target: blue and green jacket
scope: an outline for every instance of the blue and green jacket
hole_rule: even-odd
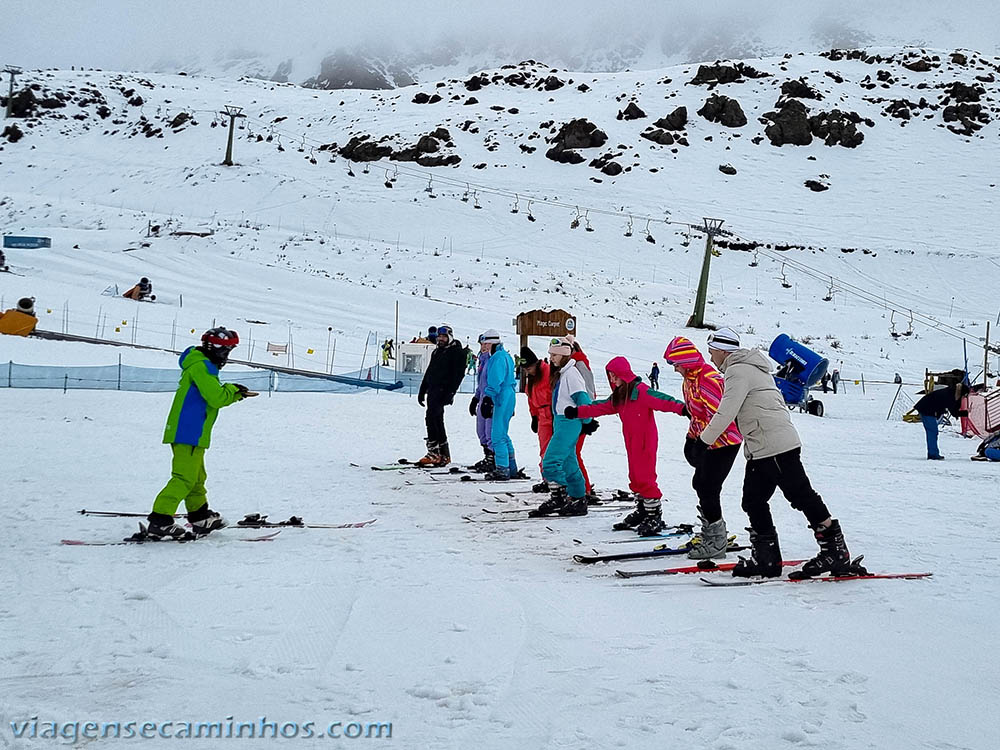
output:
[[[179,362],[182,372],[178,387],[167,420],[163,442],[170,444],[183,444],[206,448],[210,446],[211,434],[219,409],[238,401],[242,398],[235,384],[222,384],[219,379],[219,368],[195,347],[189,347],[180,355]]]

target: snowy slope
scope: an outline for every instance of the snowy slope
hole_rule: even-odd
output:
[[[363,468],[420,451],[424,417],[414,401],[401,394],[328,395],[274,394],[223,412],[209,460],[211,502],[233,519],[251,511],[332,522],[380,519],[372,529],[329,532],[285,530],[273,542],[242,544],[238,529],[184,548],[58,548],[59,538],[115,539],[129,532],[130,521],[76,518],[72,511],[99,506],[145,511],[166,475],[166,451],[159,443],[168,395],[0,390],[5,427],[20,437],[1,453],[12,543],[0,548],[3,680],[2,743],[20,747],[5,723],[11,720],[171,720],[392,721],[396,746],[422,748],[775,747],[993,747],[1000,738],[989,716],[1000,685],[985,653],[995,617],[991,569],[999,554],[991,529],[996,469],[963,460],[975,446],[950,432],[941,439],[948,463],[925,462],[919,426],[886,421],[896,372],[915,385],[925,369],[962,366],[962,335],[969,339],[972,372],[979,370],[984,321],[995,319],[999,257],[995,245],[997,122],[966,138],[944,129],[941,109],[901,127],[867,97],[939,100],[937,84],[986,76],[995,59],[909,72],[899,50],[875,50],[894,62],[833,61],[813,54],[751,62],[774,76],[715,87],[688,85],[696,66],[610,75],[552,74],[572,83],[550,92],[493,83],[471,93],[457,80],[384,94],[318,92],[254,81],[67,71],[31,74],[43,91],[73,92],[72,104],[21,126],[26,136],[0,150],[0,227],[4,233],[52,236],[52,250],[7,252],[16,276],[0,274],[3,308],[25,293],[37,296],[42,327],[169,348],[188,345],[214,321],[237,328],[244,340],[294,342],[296,364],[324,370],[336,341],[335,372],[371,365],[377,341],[393,335],[398,301],[401,339],[448,321],[463,341],[496,326],[513,349],[512,317],[532,307],[565,307],[579,316],[580,336],[596,367],[622,353],[643,373],[675,334],[688,333],[702,346],[705,332],[685,330],[702,258],[702,237],[677,224],[717,215],[738,239],[773,244],[757,254],[729,249],[713,260],[708,318],[765,347],[779,331],[805,338],[841,367],[849,390],[826,398],[827,418],[796,416],[811,478],[843,523],[849,544],[874,570],[934,570],[932,581],[820,584],[713,592],[688,577],[628,584],[570,561],[581,548],[614,551],[609,513],[557,524],[474,524],[460,518],[493,501],[474,487],[416,483]],[[840,107],[873,119],[859,148],[754,144],[785,80],[802,76],[825,96],[814,111]],[[428,169],[408,162],[352,166],[318,147],[367,133],[402,148],[438,127],[448,128],[460,165]],[[662,418],[659,468],[670,522],[693,522],[695,500],[681,453],[682,420]],[[120,349],[2,337],[0,362],[110,364]],[[545,159],[549,128],[585,116],[607,132],[609,142],[573,166]],[[628,478],[616,419],[607,419],[585,454],[599,487],[624,486]],[[811,555],[815,545],[801,518],[778,498],[773,504],[786,558]],[[672,152],[639,134],[680,104],[688,107],[687,146]],[[708,95],[737,97],[750,122],[732,130],[695,115]],[[212,115],[226,102],[246,107],[232,169],[219,166],[226,138]],[[461,400],[447,415],[456,459],[475,459],[478,447]],[[157,305],[101,296],[108,284],[129,285],[143,274],[154,280]],[[512,428],[519,456],[534,475],[536,451],[522,404]],[[732,533],[741,529],[739,461],[722,499]],[[586,164],[620,142],[626,171],[613,179]],[[173,367],[174,354],[127,350],[127,363]],[[615,120],[631,98],[649,114],[647,120]],[[891,70],[890,88],[860,89],[880,69]],[[832,187],[816,194],[801,183],[826,174]],[[986,110],[997,107],[996,84],[983,82]],[[663,390],[677,394],[680,381],[664,367]],[[420,91],[443,96],[437,104],[411,103]],[[198,123],[166,127],[183,110]],[[211,231],[208,237],[170,235],[170,231]]]

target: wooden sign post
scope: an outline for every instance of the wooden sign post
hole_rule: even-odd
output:
[[[564,336],[568,334],[577,335],[576,317],[564,310],[557,309],[552,311],[538,310],[527,311],[518,315],[514,322],[516,332],[520,338],[520,348],[528,346],[528,336],[542,336],[548,339]],[[520,390],[524,392],[525,378],[522,370],[520,381]],[[544,358],[544,353],[540,358]]]

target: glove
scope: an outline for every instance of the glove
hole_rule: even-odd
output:
[[[419,393],[418,396],[418,404],[422,407],[426,406],[425,405],[425,394],[423,393]]]
[[[480,405],[480,413],[484,419],[492,419],[494,412],[494,404],[492,398],[488,396],[484,396]]]
[[[689,411],[686,405],[687,404],[683,405],[680,413],[682,417],[689,418],[691,416]]]
[[[564,411],[564,416],[569,419],[578,419],[578,411],[577,407],[573,406],[567,406]]]
[[[538,416],[532,416],[531,421],[531,431],[536,434],[538,433],[539,423]]]
[[[691,448],[691,454],[692,464],[696,466],[701,464],[709,449],[709,448],[700,438],[695,440]]]
[[[584,424],[581,429],[581,433],[588,436],[593,434],[599,428],[599,423],[596,419],[592,419],[589,423]]]
[[[235,385],[242,399],[258,396],[258,393],[250,390],[249,388],[244,385],[238,383],[233,385]]]
[[[967,417],[970,415],[969,414],[968,410],[959,410],[957,414],[957,416],[961,418],[963,417]]]
[[[444,403],[445,406],[449,406],[453,404],[454,402],[454,394],[452,394],[447,397],[447,399]]]
[[[471,416],[476,416],[476,411],[479,400],[479,396],[474,396],[471,401],[469,408],[469,412]]]

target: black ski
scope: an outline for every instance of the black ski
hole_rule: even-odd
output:
[[[678,547],[669,547],[661,545],[651,550],[640,552],[605,555],[573,555],[574,561],[584,564],[590,564],[600,562],[604,562],[650,558],[656,557],[687,554],[692,549],[692,543],[688,542]],[[727,548],[727,552],[734,552],[748,549],[748,546],[732,544]]]

